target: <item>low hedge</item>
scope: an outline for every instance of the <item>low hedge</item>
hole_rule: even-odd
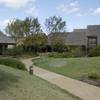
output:
[[[85,57],[85,55],[86,57],[85,52],[82,48],[83,47],[77,47],[71,50],[73,56],[76,57]]]
[[[48,57],[61,58],[68,58],[73,57],[72,53],[68,52],[59,53],[57,52],[51,52],[53,53],[49,53],[48,56]]]
[[[24,64],[20,61],[16,59],[10,58],[0,58],[0,63],[1,65],[5,65],[10,67],[22,70],[26,70],[26,68]]]
[[[100,56],[100,46],[96,46],[96,47],[90,50],[88,56],[91,57]]]
[[[92,73],[88,75],[88,78],[94,80],[100,79],[100,75],[96,73]]]

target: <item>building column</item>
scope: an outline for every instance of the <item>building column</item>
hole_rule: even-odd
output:
[[[0,55],[2,55],[2,45],[0,43]]]
[[[2,55],[6,54],[5,53],[5,45],[2,45]]]
[[[4,45],[2,45],[2,55],[4,55]]]
[[[87,45],[85,46],[86,58],[88,55],[88,46]]]

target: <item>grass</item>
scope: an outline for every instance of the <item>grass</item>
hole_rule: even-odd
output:
[[[39,59],[33,60],[34,64],[42,68],[58,73],[72,78],[79,79],[84,76],[87,76],[91,74],[91,73],[95,73],[99,75],[100,75],[100,57],[88,58],[54,58],[46,57],[42,57]]]
[[[62,90],[54,85],[51,84],[46,81],[43,80],[35,76],[32,76],[28,74],[28,72],[23,71],[11,68],[12,67],[3,66],[5,65],[0,65],[0,100],[80,100],[80,99],[75,97],[63,90]]]
[[[18,69],[22,70],[26,70],[26,67],[25,66],[20,60],[12,58],[0,58],[0,64],[4,65]]]

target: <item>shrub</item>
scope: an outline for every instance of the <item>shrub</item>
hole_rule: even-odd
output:
[[[75,57],[81,57],[85,56],[85,52],[83,51],[81,47],[77,47],[72,50],[72,55]]]
[[[100,75],[99,75],[96,73],[90,73],[92,74],[88,75],[88,78],[94,80],[100,79]]]
[[[68,52],[59,53],[55,52],[50,53],[48,55],[49,57],[60,58],[68,58],[73,57],[72,53]]]
[[[98,46],[90,50],[88,56],[92,57],[96,56],[100,56],[100,46]]]
[[[15,57],[22,57],[23,59],[24,55],[26,59],[27,57],[30,58],[28,57],[38,56],[36,55],[38,54],[33,51],[28,51],[24,50],[24,47],[22,46],[18,46],[11,49],[8,49],[8,55]]]
[[[85,53],[84,50],[81,47],[76,47],[72,49],[71,50],[68,48],[66,49],[66,52],[53,52],[48,54],[49,57],[55,57],[56,58],[84,57],[85,56]],[[63,49],[63,46],[62,49],[64,51],[65,49]],[[59,49],[57,51],[59,51]],[[57,49],[57,48],[56,49]],[[61,48],[60,48],[61,49]]]
[[[16,59],[10,58],[0,58],[0,64],[8,66],[14,68],[22,70],[26,70],[25,65],[20,61]]]
[[[43,53],[47,52],[51,52],[52,50],[51,46],[49,45],[41,45],[39,46],[38,47],[38,52],[42,53],[45,52]]]
[[[59,43],[52,45],[52,50],[55,52],[60,52],[58,53],[67,52],[68,51],[68,47],[64,44]]]
[[[8,54],[12,56],[14,56],[21,55],[23,51],[23,50],[22,46],[16,46],[18,47],[15,46],[14,48],[8,49]]]

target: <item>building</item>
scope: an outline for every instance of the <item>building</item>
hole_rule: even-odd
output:
[[[73,47],[77,46],[81,46],[86,48],[87,49],[92,48],[98,45],[100,45],[100,25],[88,25],[86,29],[74,29],[73,32],[61,33],[52,33],[48,35],[49,44],[50,43],[51,43],[53,38],[57,38],[58,37],[63,38],[64,41],[66,45],[73,46],[71,47],[75,46]]]
[[[1,32],[0,33],[0,55],[2,55],[6,54],[7,47],[8,48],[12,46],[16,44],[15,43],[14,39],[12,39],[12,38],[7,36]]]

